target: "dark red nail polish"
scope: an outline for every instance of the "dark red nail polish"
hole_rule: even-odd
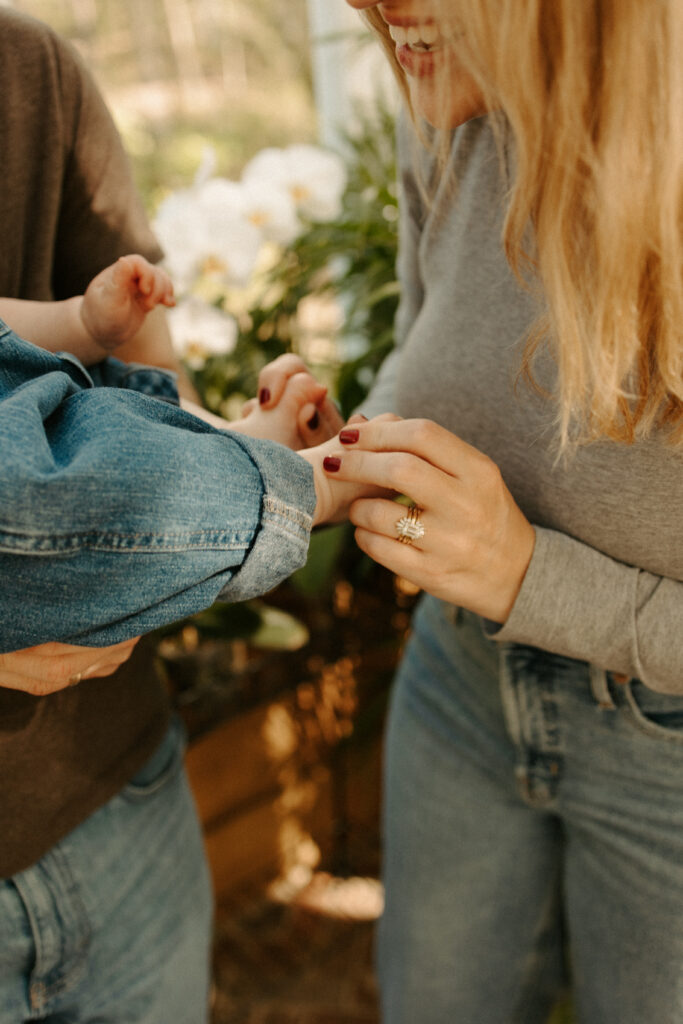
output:
[[[315,431],[319,426],[319,415],[316,410],[307,422],[307,426],[310,430]]]
[[[341,465],[341,458],[333,456],[329,456],[324,458],[323,463],[323,467],[326,471],[331,472],[336,472],[340,469]]]
[[[266,403],[270,400],[271,394],[269,389],[264,387],[260,390],[259,395],[259,403],[262,405]]]
[[[359,431],[354,428],[345,428],[340,431],[339,439],[342,444],[352,444],[358,441],[359,437]]]

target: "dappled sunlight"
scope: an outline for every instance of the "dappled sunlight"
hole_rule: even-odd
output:
[[[360,921],[375,921],[380,917],[384,904],[383,889],[379,879],[368,877],[337,877],[326,871],[312,871],[303,863],[292,868],[286,876],[273,882],[268,888],[268,896],[278,902],[287,903],[329,917]]]

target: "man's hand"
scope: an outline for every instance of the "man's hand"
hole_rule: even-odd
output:
[[[130,657],[139,638],[134,638],[109,647],[95,648],[52,642],[0,655],[0,686],[25,692],[38,697],[53,693],[91,678],[111,675]]]

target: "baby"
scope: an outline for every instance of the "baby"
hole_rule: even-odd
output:
[[[48,302],[0,298],[0,316],[20,337],[52,352],[66,351],[74,355],[85,365],[92,365],[115,353],[117,348],[132,339],[142,325],[148,313],[158,306],[172,307],[175,303],[172,282],[164,270],[150,263],[140,255],[126,255],[100,272],[91,282],[83,295],[60,301]],[[181,397],[183,408],[220,429],[231,429],[256,437],[276,441],[296,450],[317,444],[332,433],[325,423],[330,404],[326,399],[327,389],[305,371],[289,377],[283,398],[275,408],[266,409],[253,402],[248,404],[248,410],[241,420],[228,421]]]

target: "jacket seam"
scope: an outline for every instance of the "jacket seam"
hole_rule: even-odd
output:
[[[0,533],[0,549],[8,553],[17,552],[41,553],[68,552],[84,549],[111,550],[181,551],[185,549],[212,548],[239,550],[247,548],[252,540],[251,531],[248,538],[217,532],[196,531],[156,535],[143,532],[133,533],[118,533],[84,532],[61,537],[33,536],[25,534]]]

